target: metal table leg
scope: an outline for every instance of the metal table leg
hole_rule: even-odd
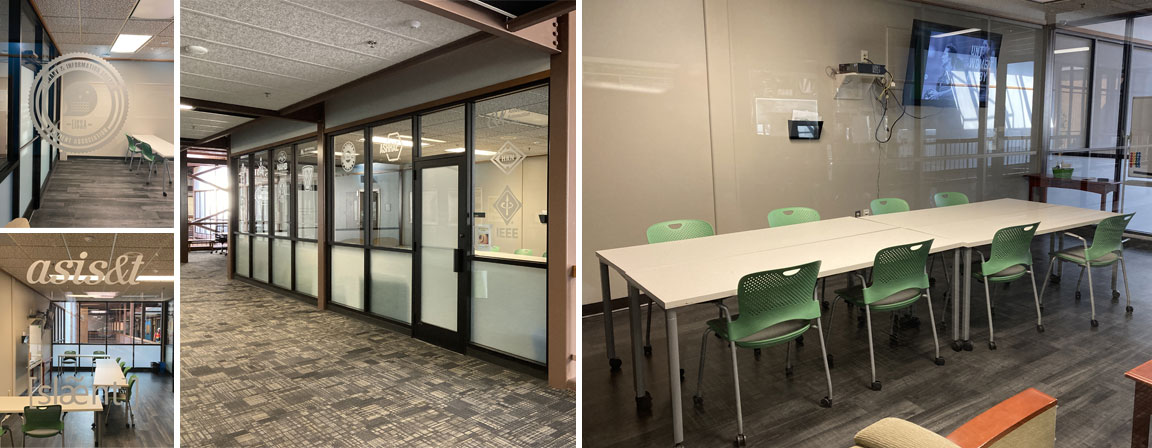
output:
[[[680,367],[678,337],[678,328],[677,315],[675,309],[665,309],[667,338],[668,344],[668,374],[672,411],[672,420],[674,439],[675,447],[683,447],[683,423],[680,375]]]
[[[960,314],[961,306],[960,292],[961,288],[961,248],[956,248],[953,252],[954,261],[952,289],[952,346],[953,350],[958,352],[963,349],[963,345],[960,339],[960,326],[961,318]]]
[[[614,342],[614,332],[611,299],[610,276],[607,264],[601,262],[599,266],[600,272],[602,295],[602,303],[604,319],[604,326],[606,346],[606,351],[610,366],[610,371],[619,371],[623,362],[617,357]]]
[[[635,397],[638,411],[651,411],[652,396],[646,390],[644,382],[644,357],[642,349],[643,342],[641,332],[642,328],[639,289],[629,283],[628,287],[629,297],[629,312],[631,341],[634,377],[634,383]]]
[[[963,291],[963,330],[962,334],[963,342],[963,349],[967,351],[973,351],[973,346],[970,339],[971,298],[972,264],[972,248],[964,248],[963,281],[964,286]]]

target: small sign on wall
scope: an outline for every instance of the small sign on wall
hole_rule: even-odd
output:
[[[476,242],[475,243],[475,249],[478,251],[491,251],[491,234],[492,226],[489,224],[476,224],[474,233]]]

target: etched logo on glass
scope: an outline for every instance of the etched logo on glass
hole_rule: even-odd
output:
[[[506,186],[503,192],[495,201],[494,206],[499,214],[503,219],[506,224],[511,224],[512,219],[522,207],[522,203],[517,199],[508,186]]]
[[[492,163],[498,167],[503,173],[508,174],[522,162],[526,156],[511,142],[505,142],[495,155],[491,158]]]
[[[380,153],[385,156],[388,162],[396,162],[401,159],[403,147],[399,132],[393,132],[388,134],[385,141],[380,143]]]
[[[342,168],[343,168],[345,172],[350,172],[354,169],[356,161],[355,146],[352,142],[347,142],[342,146],[341,157]]]
[[[35,77],[29,92],[31,100],[28,105],[34,128],[45,141],[63,151],[71,153],[86,153],[96,150],[119,136],[127,117],[128,99],[124,82],[117,70],[104,59],[85,53],[69,53],[58,57],[43,67]],[[50,105],[54,98],[51,93],[66,74],[74,81],[64,90],[61,97],[62,110],[60,122],[56,123],[50,112]]]

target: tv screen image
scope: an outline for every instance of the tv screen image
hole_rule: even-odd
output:
[[[1001,35],[976,28],[964,28],[915,20],[910,43],[904,99],[906,105],[945,107],[956,107],[964,95],[982,107],[986,106],[990,77],[994,72],[1000,48]]]

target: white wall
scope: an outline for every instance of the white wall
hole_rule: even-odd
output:
[[[27,332],[32,321],[27,316],[36,311],[47,311],[50,304],[47,299],[5,273],[0,272],[0,395],[20,395],[27,392],[28,380],[27,367],[30,345],[22,342],[22,335]],[[43,341],[50,341],[50,331],[45,331],[42,335]],[[50,344],[45,344],[46,349],[41,356],[50,356]]]
[[[174,63],[167,62],[119,61],[110,61],[123,78],[127,89],[128,113],[122,133],[137,135],[155,135],[175,144],[174,135],[173,115],[174,97]],[[78,155],[82,156],[124,156],[126,141],[122,138],[114,138],[107,144],[91,152]],[[65,75],[61,83],[65,92],[77,82],[83,82],[80,77]]]

